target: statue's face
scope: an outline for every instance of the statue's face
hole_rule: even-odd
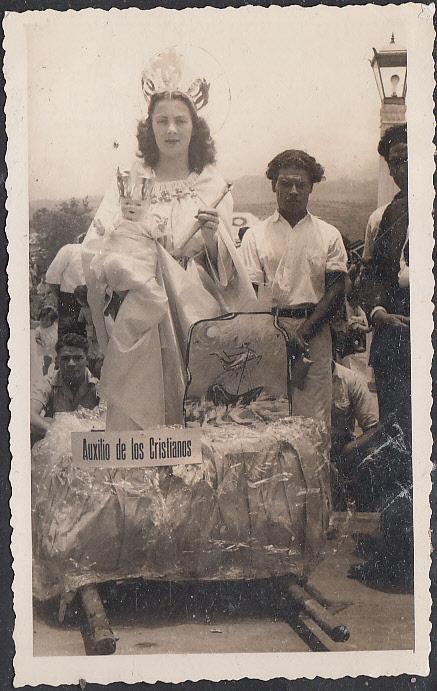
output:
[[[128,220],[138,222],[144,221],[146,218],[149,206],[148,202],[145,200],[139,200],[128,198],[121,197],[120,201],[121,209],[123,217]]]
[[[191,139],[193,126],[190,110],[186,104],[179,99],[164,98],[157,103],[153,111],[152,118],[152,128],[154,133],[157,146],[160,154],[168,158],[177,158],[188,155],[188,151]]]

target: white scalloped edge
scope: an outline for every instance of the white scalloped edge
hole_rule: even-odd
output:
[[[253,678],[264,680],[284,677],[289,679],[322,677],[327,678],[408,674],[427,675],[428,669],[431,600],[429,592],[429,509],[431,436],[430,431],[431,382],[429,375],[432,353],[430,338],[432,327],[432,268],[433,230],[431,214],[434,192],[431,181],[434,170],[432,138],[434,134],[432,93],[434,85],[432,54],[433,34],[432,20],[434,5],[415,5],[415,19],[411,19],[410,34],[408,109],[411,182],[410,187],[411,201],[410,214],[422,234],[420,243],[411,243],[410,256],[419,268],[411,272],[417,284],[412,291],[415,331],[412,347],[417,359],[413,384],[413,405],[415,445],[416,635],[416,651],[364,651],[344,653],[312,653],[114,656],[105,658],[67,657],[36,658],[32,657],[32,631],[30,507],[30,459],[28,438],[29,386],[27,371],[29,359],[28,327],[29,319],[27,250],[28,246],[26,101],[24,53],[24,25],[32,21],[33,12],[6,14],[3,23],[5,31],[6,123],[8,140],[7,155],[7,231],[9,239],[10,348],[11,448],[13,456],[11,474],[12,548],[14,563],[14,606],[17,619],[14,633],[16,686],[87,682],[109,683],[115,681],[130,683],[163,681],[167,682]],[[306,11],[313,19],[317,12],[338,12],[339,8],[246,8],[219,10],[211,8],[178,11],[193,13],[193,22],[197,12],[227,13],[245,12],[250,21],[265,20],[269,12]],[[111,9],[111,18],[125,12],[138,13],[138,9],[122,10]],[[48,21],[55,10],[48,10],[43,13]],[[80,10],[86,12],[108,13],[104,10]],[[151,13],[176,11],[154,9]]]

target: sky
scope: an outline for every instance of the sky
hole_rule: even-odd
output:
[[[244,175],[264,174],[267,161],[284,148],[306,149],[325,166],[326,178],[371,178],[377,176],[380,102],[369,60],[373,46],[378,49],[387,44],[393,31],[398,44],[408,48],[408,18],[418,5],[308,8],[292,7],[167,10],[95,10],[58,12],[51,11],[27,13],[27,46],[29,149],[29,199],[56,198],[102,194],[118,163],[127,166],[136,154],[136,122],[145,115],[146,106],[140,90],[141,72],[151,56],[174,43],[195,56],[193,68],[201,77],[206,68],[212,76],[207,118],[214,126],[227,113],[225,123],[214,133],[218,154],[218,167],[230,181]],[[201,64],[202,51],[185,47],[189,44],[207,51],[213,57]],[[226,83],[231,93],[230,107],[226,98]]]

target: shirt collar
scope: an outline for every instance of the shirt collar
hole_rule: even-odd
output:
[[[272,219],[273,223],[282,222],[280,221],[287,223],[287,225],[289,225],[288,221],[281,215],[278,209],[276,209],[272,216]],[[312,215],[307,209],[307,212],[305,216],[297,223],[295,227],[301,223],[306,220],[310,220],[312,219]]]

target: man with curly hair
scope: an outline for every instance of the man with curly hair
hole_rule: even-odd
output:
[[[331,335],[328,321],[344,292],[347,269],[347,256],[341,235],[337,229],[308,212],[307,205],[314,185],[323,179],[324,169],[312,156],[301,150],[286,150],[276,156],[268,165],[266,174],[276,195],[277,209],[270,217],[248,230],[242,242],[242,254],[250,277],[260,298],[263,291],[269,293],[273,311],[289,334],[292,351],[295,357],[306,354],[312,362],[302,388],[294,387],[292,391],[292,414],[317,418],[330,425],[332,390],[331,361]]]

